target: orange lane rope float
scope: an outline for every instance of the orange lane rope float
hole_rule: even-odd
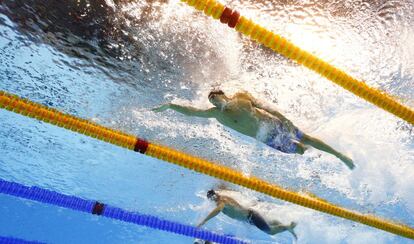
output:
[[[315,197],[311,197],[287,190],[279,186],[275,185],[253,176],[249,177],[228,167],[222,166],[208,161],[164,146],[158,145],[125,133],[113,129],[107,128],[84,119],[79,118],[19,97],[0,90],[0,107],[7,110],[61,127],[85,135],[156,158],[193,170],[197,172],[215,177],[268,195],[277,198],[296,204],[322,212],[340,217],[364,224],[408,238],[414,239],[414,229],[408,226],[383,219],[370,215],[364,214],[341,207]]]
[[[398,102],[384,92],[369,86],[363,82],[356,79],[339,69],[308,52],[298,47],[285,38],[268,30],[248,19],[240,15],[238,11],[232,9],[214,0],[180,0],[194,7],[198,10],[203,11],[207,16],[211,16],[215,19],[219,19],[221,23],[226,24],[230,27],[243,34],[260,43],[278,53],[305,66],[323,76],[340,86],[367,101],[389,112],[414,125],[414,110]]]

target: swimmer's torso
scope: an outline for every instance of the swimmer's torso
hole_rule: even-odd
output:
[[[231,218],[242,221],[247,221],[248,217],[248,212],[242,209],[240,209],[234,206],[226,204],[222,211],[222,213],[226,215]]]
[[[260,124],[264,122],[269,122],[276,123],[280,120],[252,106],[251,102],[246,99],[234,99],[230,101],[218,115],[216,118],[221,123],[241,133],[255,138],[260,126]]]
[[[220,195],[220,200],[223,204],[224,202],[224,207],[221,212],[231,218],[242,221],[247,221],[249,212],[249,210],[247,206],[243,206],[238,202],[232,198],[230,197]]]

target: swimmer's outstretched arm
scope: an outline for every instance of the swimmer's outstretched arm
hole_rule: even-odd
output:
[[[225,204],[221,202],[222,203],[219,203],[217,207],[211,212],[210,213],[206,218],[197,225],[197,227],[201,227],[203,225],[209,220],[217,215],[221,212],[225,205]]]
[[[216,117],[217,112],[217,108],[212,108],[204,110],[196,108],[190,106],[186,106],[175,104],[169,103],[161,106],[157,108],[152,109],[152,111],[157,112],[162,112],[168,110],[166,109],[171,109],[188,116],[193,116],[207,118],[212,118]]]

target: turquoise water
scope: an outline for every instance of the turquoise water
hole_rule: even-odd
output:
[[[395,220],[414,226],[414,133],[411,126],[356,98],[309,71],[244,39],[217,22],[207,19],[176,1],[147,8],[147,3],[124,4],[99,10],[96,0],[78,5],[71,1],[56,6],[47,1],[5,1],[1,3],[0,26],[0,88],[60,110],[212,160],[298,191],[308,191],[343,206]],[[88,199],[95,199],[115,206],[193,225],[199,222],[213,207],[204,197],[206,191],[220,182],[214,179],[144,156],[5,111],[0,111],[0,178],[28,185],[33,185]],[[356,76],[367,80],[369,84],[389,92],[408,105],[414,108],[414,21],[412,1],[377,3],[324,2],[276,3],[265,2],[231,1],[232,6],[237,6],[245,13]],[[161,114],[153,114],[149,109],[167,101],[208,107],[207,95],[210,89],[218,86],[230,94],[242,88],[275,105],[305,131],[324,140],[354,158],[357,168],[352,172],[331,156],[312,150],[302,156],[283,154],[223,127],[214,121],[185,117],[169,111]],[[188,238],[41,204],[0,195],[0,236],[9,236],[52,243],[193,243]],[[232,185],[247,196],[269,202],[264,208],[268,215],[284,222],[297,221],[298,243],[410,243],[406,239],[279,201]],[[206,225],[208,229],[237,236],[255,243],[293,243],[289,232],[269,237],[253,227],[220,215]],[[68,17],[74,8],[78,17]],[[144,15],[145,9],[153,9]]]

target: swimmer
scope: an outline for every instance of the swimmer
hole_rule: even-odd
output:
[[[333,155],[345,163],[348,168],[353,169],[354,165],[352,160],[346,156],[320,140],[310,136],[304,133],[300,130],[288,119],[276,110],[252,97],[248,92],[240,92],[231,97],[226,96],[222,90],[214,90],[209,93],[208,98],[214,107],[207,109],[200,109],[192,107],[169,103],[152,110],[156,112],[160,112],[171,109],[188,116],[195,116],[205,118],[215,118],[218,122],[243,134],[252,137],[281,152],[303,154],[310,146]]]
[[[270,235],[274,235],[286,231],[290,232],[297,240],[297,236],[294,230],[296,223],[292,222],[288,225],[284,225],[280,222],[276,220],[271,220],[267,219],[254,208],[257,202],[252,203],[243,203],[237,200],[232,196],[232,192],[236,193],[238,192],[227,190],[212,190],[207,191],[207,198],[212,201],[216,202],[216,208],[210,212],[207,217],[196,226],[199,227],[203,225],[209,220],[216,216],[221,212],[231,218],[248,223],[255,226],[262,231]]]

